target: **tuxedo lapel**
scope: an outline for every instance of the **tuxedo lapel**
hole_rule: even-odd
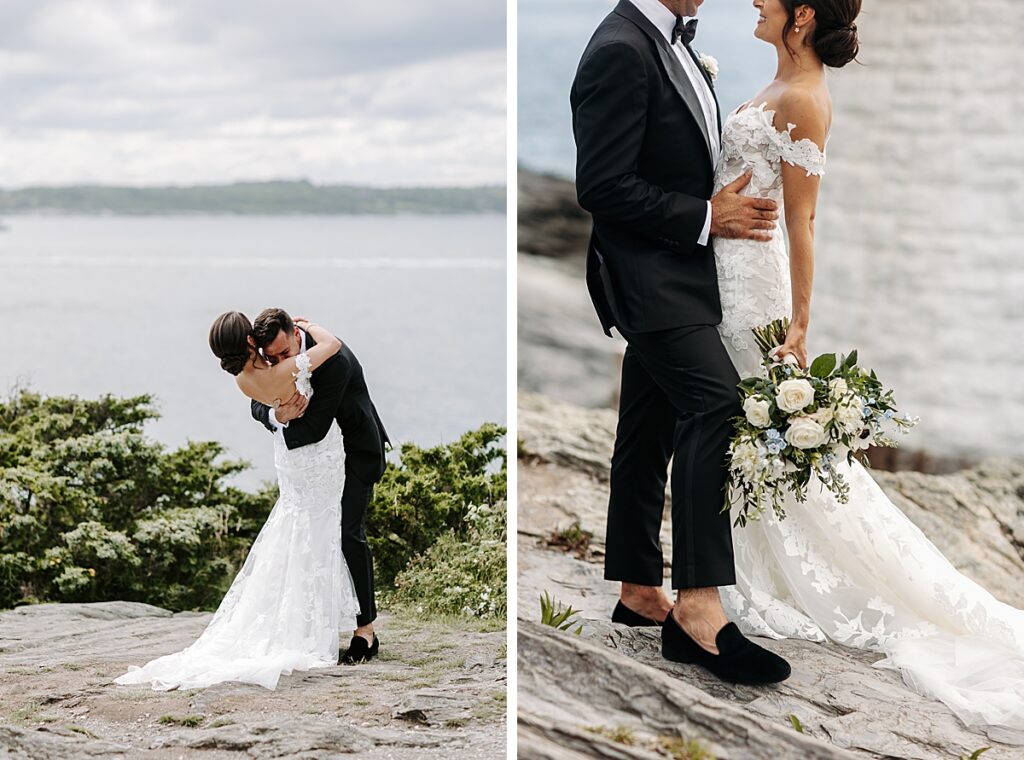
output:
[[[704,138],[708,161],[712,164],[712,149],[704,112],[699,99],[686,72],[665,38],[643,13],[628,0],[620,0],[613,12],[636,24],[653,41],[663,68],[670,82],[691,113]]]
[[[704,79],[708,85],[710,91],[715,102],[719,136],[721,136],[722,123],[721,122],[721,110],[720,105],[717,99],[717,94],[714,87],[712,79],[701,62],[695,51],[688,45],[684,45],[689,54],[696,64]]]

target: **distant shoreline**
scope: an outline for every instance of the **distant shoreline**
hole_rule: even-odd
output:
[[[271,181],[267,182],[243,182],[219,185],[140,187],[89,185],[59,187],[33,187],[0,191],[0,217],[19,215],[97,215],[168,216],[191,215],[293,215],[420,214],[424,215],[504,213],[506,206],[505,186],[381,188],[345,185],[315,185],[307,181]]]

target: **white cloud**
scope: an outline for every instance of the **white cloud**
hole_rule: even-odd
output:
[[[286,4],[272,1],[202,3],[197,0],[49,0],[24,8],[0,7],[0,97],[6,106],[0,116],[0,181],[5,187],[83,182],[143,184],[224,182],[238,179],[307,178],[314,181],[383,184],[464,184],[505,180],[505,98],[504,3],[437,0],[431,3],[345,3],[310,0]]]

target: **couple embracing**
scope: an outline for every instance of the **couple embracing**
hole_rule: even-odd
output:
[[[857,56],[859,0],[753,0],[754,36],[777,49],[775,79],[732,113],[720,114],[714,90],[717,63],[693,49],[700,0],[620,0],[594,34],[580,62],[571,93],[579,202],[594,218],[587,260],[587,285],[604,330],[617,329],[625,339],[617,433],[611,465],[605,577],[622,585],[612,621],[633,626],[660,626],[664,658],[702,666],[724,680],[750,684],[775,684],[791,676],[791,664],[747,636],[832,641],[885,654],[877,666],[899,670],[909,687],[946,703],[964,722],[1024,729],[1024,612],[1002,603],[955,569],[918,528],[889,500],[858,462],[842,465],[851,493],[846,504],[812,482],[806,503],[788,505],[785,521],[772,514],[737,528],[722,507],[733,418],[742,414],[737,386],[740,379],[763,373],[762,356],[750,330],[787,318],[790,331],[776,353],[806,366],[814,256],[814,219],[833,110],[825,70],[844,66]],[[671,583],[676,599],[664,595],[660,526],[671,459],[672,529]]]
[[[274,434],[274,458],[280,495],[239,571],[202,635],[185,650],[157,658],[114,679],[119,684],[149,684],[156,690],[199,688],[226,681],[250,682],[274,690],[281,674],[344,663],[353,665],[376,657],[380,645],[373,626],[376,615],[372,558],[364,527],[374,485],[385,471],[385,446],[390,442],[368,392],[361,365],[349,347],[322,326],[290,317],[283,309],[266,309],[252,322],[241,312],[227,312],[216,319],[209,333],[210,348],[251,404],[252,416]],[[353,631],[349,648],[339,652],[341,631]]]

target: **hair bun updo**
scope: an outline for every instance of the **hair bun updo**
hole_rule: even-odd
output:
[[[249,353],[243,354],[234,354],[221,357],[220,365],[222,369],[235,376],[241,373],[249,359]]]
[[[221,314],[214,322],[210,329],[209,338],[210,347],[215,356],[220,359],[220,367],[235,376],[240,374],[252,357],[253,350],[250,341],[252,334],[252,324],[244,314],[234,311]]]
[[[818,26],[813,41],[814,50],[824,65],[833,68],[841,68],[855,59],[859,51],[859,40],[856,24],[852,24],[832,27]]]

